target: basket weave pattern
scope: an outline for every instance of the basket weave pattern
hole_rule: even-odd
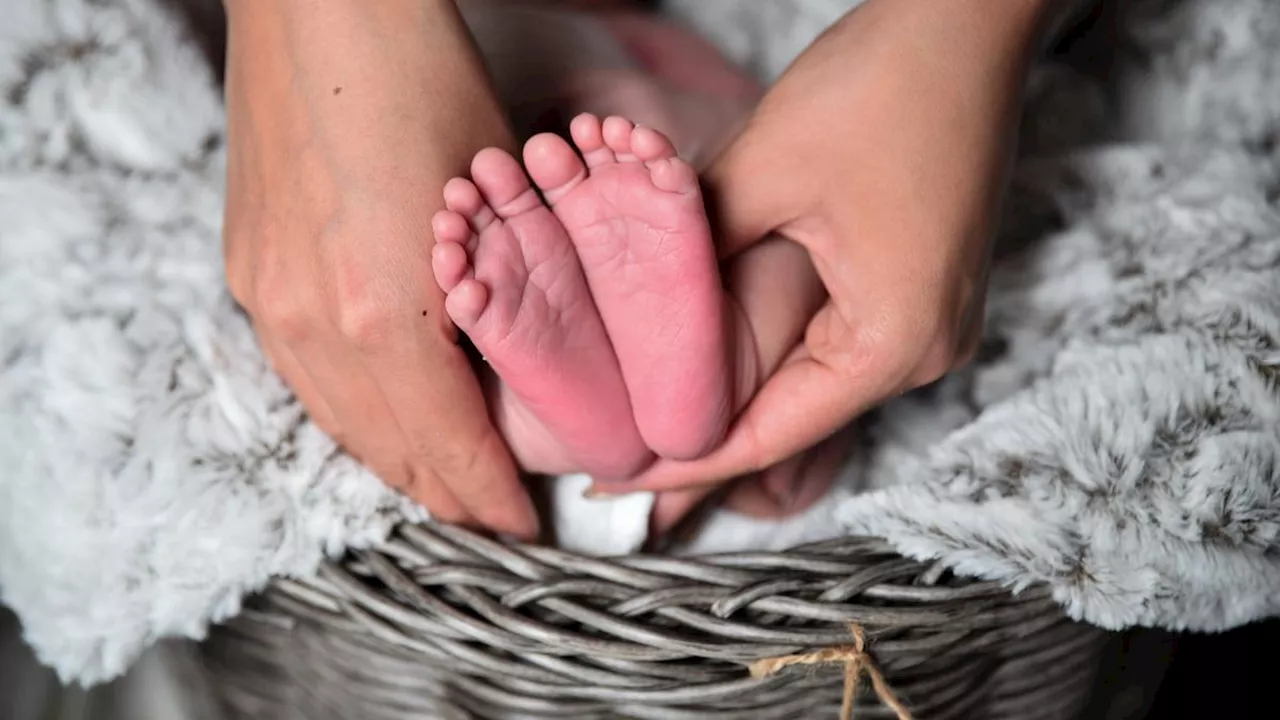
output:
[[[308,720],[503,717],[672,719],[839,717],[844,682],[842,668],[803,668],[753,680],[746,667],[760,659],[850,645],[850,622],[866,630],[870,655],[916,718],[1072,718],[1079,712],[1091,685],[1105,633],[1067,620],[1045,591],[1033,588],[1016,595],[995,584],[960,580],[936,567],[904,559],[879,540],[850,538],[801,547],[784,553],[744,553],[688,558],[641,556],[602,560],[544,547],[503,545],[458,528],[431,525],[402,527],[384,546],[325,566],[315,580],[278,582],[230,626],[219,630],[205,651],[225,704],[235,718]],[[864,686],[857,717],[890,717]]]

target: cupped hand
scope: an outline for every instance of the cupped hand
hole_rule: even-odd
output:
[[[760,472],[801,455],[882,401],[932,382],[970,358],[978,339],[983,315],[990,242],[1007,180],[1026,71],[1052,6],[1048,0],[868,0],[819,39],[772,88],[744,132],[708,171],[708,182],[716,202],[726,259],[746,263],[750,246],[774,233],[806,248],[830,298],[815,316],[777,319],[803,329],[803,341],[778,363],[718,450],[698,461],[661,463],[634,482],[597,486],[596,491],[674,490],[660,498],[654,522],[664,530],[714,487],[736,478],[753,477],[736,496],[758,514],[798,509],[790,504],[805,494],[805,472]]]
[[[537,519],[506,446],[492,426],[474,373],[458,344],[430,269],[431,216],[442,207],[442,188],[448,179],[465,171],[472,156],[484,146],[510,146],[511,135],[452,0],[340,0],[333,2],[226,0],[229,22],[227,98],[229,144],[225,233],[226,270],[231,293],[251,316],[266,353],[317,423],[388,483],[406,492],[440,519],[528,537],[537,532]]]

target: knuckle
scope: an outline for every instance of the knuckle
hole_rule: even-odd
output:
[[[931,344],[922,352],[913,377],[914,382],[919,386],[932,384],[952,371],[957,365],[958,352],[955,341],[947,337]]]
[[[887,322],[875,354],[875,362],[882,367],[895,367],[900,369],[900,377],[909,384],[916,387],[931,384],[944,376],[954,368],[958,352],[958,334],[945,317],[935,312],[922,312],[904,313]]]
[[[376,346],[388,335],[391,317],[385,305],[370,297],[344,299],[337,313],[337,322],[338,330],[345,339],[360,349],[367,350]]]
[[[334,444],[340,448],[346,448],[350,441],[349,436],[335,423],[311,414],[310,416],[313,424],[321,430]]]
[[[253,299],[252,291],[253,287],[252,274],[243,258],[242,244],[228,236],[224,243],[223,259],[224,263],[224,272],[228,290],[235,301],[246,309],[251,307]]]
[[[254,297],[250,290],[252,283],[244,278],[243,274],[230,270],[230,265],[226,275],[227,289],[231,296],[239,306],[248,310],[253,306]]]
[[[256,303],[255,313],[259,321],[287,343],[299,341],[308,337],[313,326],[313,322],[307,305],[298,294],[290,292],[287,285],[279,283],[259,282],[255,291]]]
[[[433,467],[438,468],[443,475],[472,483],[488,481],[480,471],[484,462],[496,449],[492,447],[492,436],[487,436],[473,442],[461,442],[442,437],[440,441],[423,446],[423,452]]]
[[[751,415],[745,415],[735,431],[738,435],[741,448],[742,468],[743,474],[748,474],[761,472],[782,461],[782,457],[774,457],[782,454],[778,449],[765,441],[758,424]]]
[[[980,345],[980,334],[975,332],[971,337],[967,338],[957,351],[953,364],[953,369],[959,369],[968,366],[976,359]]]
[[[238,303],[247,309],[251,307],[253,299],[255,266],[262,239],[260,230],[264,225],[264,216],[261,208],[255,204],[236,203],[235,198],[228,197],[222,232],[222,247],[225,273],[229,290]]]
[[[866,366],[883,344],[883,323],[857,324],[846,319],[846,314],[834,306],[829,306],[821,311],[810,324],[806,332],[805,345],[813,356],[820,359],[827,365],[841,372],[854,373]]]
[[[339,255],[329,259],[333,321],[340,335],[359,350],[369,350],[388,337],[397,312],[403,312],[407,304],[396,302],[380,289],[386,287],[385,277],[379,278],[380,273],[364,266],[361,262]]]
[[[433,520],[442,524],[465,526],[474,525],[471,516],[456,506],[449,503],[439,502],[427,502],[426,507]]]
[[[423,505],[428,511],[435,522],[460,525],[470,523],[472,518],[465,508],[458,503],[439,476],[428,470],[417,468],[408,468],[401,477],[399,485],[392,485]]]
[[[377,457],[350,446],[344,446],[348,452],[354,456],[379,479],[386,485],[403,492],[411,494],[416,489],[415,478],[409,467],[395,458]]]
[[[840,356],[840,368],[849,374],[862,376],[870,372],[876,375],[895,375],[902,367],[910,365],[918,342],[914,329],[903,323],[897,318],[886,318],[880,322],[865,328],[850,336],[848,344]]]

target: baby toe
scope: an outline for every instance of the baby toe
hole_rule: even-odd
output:
[[[637,126],[631,134],[631,153],[642,161],[647,163],[676,156],[676,152],[674,146],[667,136],[652,128],[645,126]]]
[[[485,202],[500,218],[507,219],[538,207],[542,203],[533,190],[528,178],[516,159],[506,152],[496,148],[489,148],[478,153],[473,161],[471,169],[473,180]]]
[[[467,219],[473,230],[478,233],[482,231],[496,219],[496,215],[486,204],[479,190],[472,181],[462,178],[454,178],[447,183],[444,189],[444,197],[446,208],[457,213]]]
[[[618,116],[612,116],[603,121],[603,135],[605,143],[614,153],[620,162],[633,162],[637,160],[636,156],[632,153],[632,137],[635,126],[628,120]]]
[[[602,165],[616,162],[616,157],[613,150],[606,144],[603,133],[603,124],[597,116],[589,113],[585,113],[578,116],[571,122],[570,129],[571,138],[578,149],[582,154],[587,166],[592,168]]]
[[[700,191],[697,173],[691,165],[677,157],[668,157],[646,163],[654,186],[665,192],[684,194],[692,194]]]
[[[461,244],[453,243],[443,243],[435,246],[432,250],[432,263],[433,273],[440,288],[447,293],[453,292],[459,284],[470,275],[471,271],[466,251]]]
[[[455,324],[466,333],[470,334],[479,322],[488,304],[489,294],[484,285],[475,279],[464,279],[447,295],[445,305],[446,311]]]

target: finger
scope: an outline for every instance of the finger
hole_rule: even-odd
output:
[[[757,519],[776,519],[787,515],[786,508],[764,485],[765,475],[775,475],[789,471],[781,467],[734,486],[725,499],[725,507],[733,512]]]
[[[376,474],[386,483],[404,492],[428,509],[434,518],[443,522],[463,524],[473,520],[465,508],[445,485],[412,465],[404,436],[380,387],[357,352],[334,330],[326,334],[304,342],[295,354],[345,431],[345,444]]]
[[[597,487],[598,492],[666,491],[722,482],[733,477],[758,472],[777,464],[828,437],[855,417],[876,404],[885,396],[879,375],[870,375],[860,378],[847,372],[837,371],[810,356],[785,364],[765,385],[732,429],[724,444],[705,458],[689,462],[668,462],[659,464],[621,488],[615,485]]]
[[[804,478],[808,459],[808,452],[786,460],[760,473],[749,482],[739,484],[725,501],[727,505],[732,503],[733,510],[752,517],[763,518],[781,517],[789,511],[794,503],[795,486]]]
[[[260,328],[255,328],[264,353],[277,374],[281,376],[306,410],[311,420],[323,431],[337,442],[342,445],[341,431],[331,409],[312,379],[306,372],[291,351],[283,343]]]
[[[838,476],[848,456],[853,438],[852,431],[844,431],[820,445],[756,475],[741,479],[729,487],[723,505],[728,510],[759,519],[779,519],[807,511],[825,496]],[[716,484],[659,493],[651,517],[651,527],[656,535],[664,535],[682,523],[712,495],[720,489]]]
[[[831,486],[833,478],[806,473],[792,467],[786,469],[785,479],[794,494],[787,501],[776,495],[766,484],[770,478],[784,479],[782,467],[750,482],[735,486],[725,501],[725,508],[739,514],[762,520],[780,520],[806,512],[822,499]]]
[[[982,342],[982,336],[985,323],[987,297],[985,291],[975,299],[963,324],[960,333],[962,340],[957,348],[953,369],[960,369],[973,361],[977,354]]]
[[[840,473],[848,457],[854,438],[853,431],[845,429],[820,445],[761,474],[759,480],[739,485],[726,500],[726,506],[736,512],[758,518],[781,518],[806,511],[826,494]]]
[[[531,539],[538,535],[538,520],[531,498],[521,482],[510,453],[491,420],[476,374],[461,349],[449,339],[453,332],[447,321],[419,322],[401,332],[388,335],[392,343],[364,355],[380,385],[417,468],[423,468],[440,478],[471,516],[491,530]]]
[[[683,490],[662,493],[656,496],[650,519],[650,532],[656,539],[666,536],[679,526],[713,494],[719,489],[711,485]]]

